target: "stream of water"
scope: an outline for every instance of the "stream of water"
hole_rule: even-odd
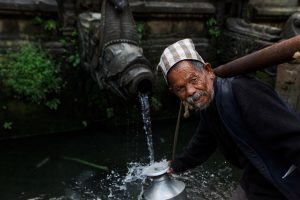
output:
[[[143,128],[147,139],[147,143],[149,154],[150,164],[154,163],[154,152],[152,134],[151,123],[150,108],[149,99],[147,94],[140,93],[139,96],[139,101],[141,105],[141,110],[143,122]]]

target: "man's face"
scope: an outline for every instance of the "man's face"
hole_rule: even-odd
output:
[[[181,100],[186,101],[196,107],[202,109],[206,108],[209,104],[213,98],[214,91],[213,88],[213,83],[215,76],[210,65],[206,62],[203,67],[203,71],[198,69],[189,61],[180,61],[176,67],[172,69],[168,74],[168,81],[170,88]]]

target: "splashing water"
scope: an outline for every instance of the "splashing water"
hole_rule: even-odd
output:
[[[100,178],[93,172],[86,172],[80,175],[74,183],[71,189],[66,196],[68,199],[75,200],[83,199],[92,200],[105,200],[103,199],[112,200],[141,200],[144,191],[144,187],[147,187],[152,183],[146,178],[147,168],[152,165],[135,162],[127,163],[127,173],[123,175],[121,171],[117,169],[113,170],[104,177]],[[232,178],[232,168],[226,163],[219,163],[209,171],[207,171],[207,167],[200,166],[194,169],[181,174],[173,174],[172,176],[179,180],[183,181],[186,185],[188,199],[193,200],[203,199],[204,200],[227,200],[231,199],[231,193],[238,184],[237,180]],[[159,161],[159,163],[155,162],[156,168],[164,167],[166,160]]]
[[[145,94],[140,93],[139,95],[139,99],[141,106],[143,122],[144,124],[143,128],[145,132],[147,138],[147,142],[149,154],[150,164],[154,163],[154,152],[152,136],[151,124],[150,111],[150,106],[148,96],[149,95]]]
[[[81,198],[85,199],[94,200],[98,199],[121,200],[127,199],[130,200],[140,200],[143,198],[144,188],[148,183],[146,181],[146,176],[144,173],[145,169],[150,165],[136,162],[132,162],[127,164],[127,175],[121,175],[119,170],[113,170],[108,173],[105,177],[101,178],[97,177],[95,173],[87,172],[83,173],[73,184],[71,190],[68,191],[67,197],[73,200],[77,200]],[[166,162],[166,160],[163,161]]]
[[[143,174],[150,177],[156,176],[166,173],[169,167],[168,168],[168,164],[167,160],[163,159],[165,160],[159,161],[161,162],[156,162],[148,166],[143,169]]]
[[[162,161],[151,164],[143,165],[145,164],[135,162],[129,163],[127,166],[128,170],[126,176],[122,180],[120,185],[116,184],[114,186],[115,188],[119,188],[130,193],[128,194],[132,197],[135,195],[138,200],[141,200],[143,197],[144,189],[144,185],[147,185],[146,181],[147,175],[147,173],[153,173],[152,171],[148,171],[154,169],[159,171],[163,168],[166,168],[166,164],[167,162],[164,158]],[[135,192],[140,190],[139,194]],[[134,185],[134,189],[132,188]]]

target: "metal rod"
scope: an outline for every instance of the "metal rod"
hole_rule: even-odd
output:
[[[284,40],[262,49],[242,57],[227,63],[219,66],[214,69],[215,74],[220,77],[230,77],[247,73],[251,72],[282,63],[293,59],[293,55],[298,51],[300,51],[300,35]]]

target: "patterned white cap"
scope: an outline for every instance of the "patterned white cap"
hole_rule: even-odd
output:
[[[190,39],[183,39],[167,47],[163,52],[161,56],[160,61],[157,67],[158,70],[160,68],[163,74],[165,79],[167,80],[167,75],[169,71],[174,65],[183,60],[196,60],[202,63],[204,63],[204,61],[197,51],[195,49],[194,42]]]

